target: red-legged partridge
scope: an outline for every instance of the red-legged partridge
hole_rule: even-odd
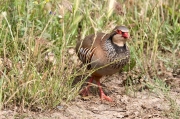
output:
[[[110,34],[100,33],[96,33],[85,37],[83,41],[79,41],[77,44],[76,48],[76,52],[79,58],[83,63],[88,65],[87,68],[90,69],[97,69],[93,74],[92,72],[92,77],[90,78],[88,86],[83,90],[79,93],[83,95],[83,96],[88,95],[90,85],[94,79],[96,81],[100,91],[100,96],[102,100],[112,101],[112,99],[104,94],[104,93],[101,86],[100,85],[100,78],[105,75],[111,75],[117,72],[121,69],[122,69],[124,65],[126,65],[129,60],[130,53],[128,48],[126,44],[126,42],[129,38],[129,30],[127,27],[123,26],[118,26],[114,28]]]

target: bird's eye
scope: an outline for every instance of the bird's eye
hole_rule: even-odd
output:
[[[119,34],[122,34],[122,31],[121,30],[117,30],[118,35]]]

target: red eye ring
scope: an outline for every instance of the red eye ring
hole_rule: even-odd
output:
[[[115,31],[119,34],[122,34],[122,31],[120,30]]]

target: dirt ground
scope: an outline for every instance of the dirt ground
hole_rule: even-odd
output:
[[[99,97],[97,87],[92,87],[91,89],[91,93],[89,96],[85,97],[77,96],[74,100],[67,104],[64,104],[57,106],[57,109],[49,112],[38,113],[36,112],[30,112],[19,115],[16,111],[6,110],[1,111],[0,114],[0,119],[22,118],[29,119],[168,119],[172,117],[169,116],[172,112],[172,104],[162,92],[157,90],[153,93],[154,92],[147,90],[149,89],[145,89],[138,91],[127,91],[126,86],[123,85],[123,81],[121,79],[122,77],[118,74],[115,75],[107,77],[105,77],[101,80],[105,93],[110,96],[113,100],[113,102],[101,101]],[[176,104],[180,105],[180,91],[174,90],[175,91],[172,90],[169,96],[171,98],[175,100]]]

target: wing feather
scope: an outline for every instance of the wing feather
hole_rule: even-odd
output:
[[[78,56],[80,60],[84,63],[91,63],[91,59],[94,53],[96,48],[88,49],[90,48],[85,48],[81,47],[78,53]]]

